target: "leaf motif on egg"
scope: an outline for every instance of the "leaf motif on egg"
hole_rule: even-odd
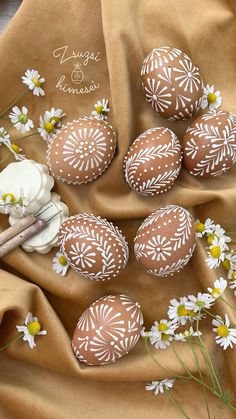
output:
[[[231,168],[236,161],[236,117],[234,114],[222,111],[215,112],[211,111],[208,111],[197,119],[187,130],[183,139],[184,160],[184,164],[186,168],[192,175],[206,177],[215,177],[222,174]]]
[[[137,232],[134,242],[134,250],[137,260],[144,266],[148,273],[157,276],[165,276],[172,275],[180,270],[187,264],[194,252],[196,238],[194,222],[190,213],[184,208],[174,205],[170,205],[159,209],[148,217],[141,225]]]
[[[165,192],[172,187],[181,169],[182,153],[180,144],[175,134],[167,128],[153,128],[146,131],[135,140],[128,151],[124,161],[125,178],[132,189],[143,195],[153,195]]]

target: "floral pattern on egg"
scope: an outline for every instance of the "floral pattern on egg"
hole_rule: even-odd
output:
[[[205,178],[214,177],[221,175],[232,167],[236,161],[236,117],[234,114],[219,110],[221,111],[209,111],[198,117],[195,121],[187,130],[184,136],[183,141],[184,165],[191,175],[200,176]]]
[[[204,84],[198,67],[194,65],[189,56],[177,48],[165,47],[160,47],[152,50],[144,60],[141,71],[142,85],[147,101],[158,114],[170,120],[176,121],[191,118],[195,112],[199,109],[200,104],[203,93]]]
[[[134,251],[137,259],[145,268],[147,272],[155,276],[165,277],[178,272],[188,263],[194,252],[196,241],[196,237],[194,221],[190,213],[184,208],[174,205],[171,205],[161,208],[154,212],[142,223],[137,232],[134,242]]]
[[[101,298],[93,303],[81,316],[75,329],[72,342],[72,347],[76,357],[81,361],[89,365],[103,365],[115,362],[120,358],[128,353],[135,345],[139,339],[141,330],[143,325],[143,315],[140,308],[140,305],[128,296],[122,294],[120,295],[109,295]]]
[[[58,179],[64,182],[75,184],[79,184],[86,183],[95,179],[107,169],[114,155],[116,146],[116,138],[113,128],[104,121],[93,118],[85,117],[68,123],[59,131],[55,135],[49,145],[47,155],[48,165],[52,174]]]
[[[104,281],[116,277],[127,264],[129,253],[128,247],[125,239],[120,230],[112,223],[98,216],[83,213],[77,215],[69,218],[62,224],[58,237],[61,251],[69,263],[71,267],[83,276],[90,279],[98,281]]]
[[[131,146],[125,158],[124,165],[125,173],[125,177],[130,187],[142,195],[154,195],[168,191],[173,185],[180,171],[181,167],[182,155],[181,146],[175,134],[169,128],[151,128],[138,137]]]

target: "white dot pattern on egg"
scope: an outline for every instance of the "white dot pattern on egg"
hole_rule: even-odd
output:
[[[116,139],[114,129],[104,121],[95,118],[85,117],[68,123],[56,133],[48,147],[47,157],[48,165],[53,176],[62,181],[71,184],[80,184],[89,182],[95,179],[107,169],[114,155],[116,146]]]
[[[194,220],[189,212],[184,208],[174,205],[170,205],[159,209],[144,220],[137,232],[134,242],[134,250],[137,260],[144,266],[148,273],[156,276],[165,277],[178,272],[188,263],[193,254],[196,243],[196,237]]]
[[[182,120],[190,118],[199,108],[203,92],[203,81],[199,72],[199,68],[195,66],[189,56],[178,49],[169,47],[160,47],[152,50],[145,59],[141,70],[142,84],[147,101],[157,113],[170,120]]]
[[[122,294],[120,295],[109,295],[101,298],[93,303],[81,316],[75,329],[72,342],[72,347],[76,357],[81,361],[89,365],[103,365],[115,362],[120,358],[128,353],[135,345],[139,339],[141,330],[143,325],[143,316],[139,304],[129,297]]]
[[[182,154],[180,142],[178,140],[176,135],[168,128],[153,128],[146,131],[137,138],[131,146],[125,158],[124,164],[125,172],[125,178],[132,189],[143,195],[154,195],[168,191],[173,185],[181,169]]]
[[[127,264],[129,253],[128,247],[125,239],[120,230],[112,223],[98,216],[84,213],[81,213],[70,218],[63,223],[59,232],[59,241],[61,250],[72,268],[87,278],[98,281],[104,281],[116,277]]]

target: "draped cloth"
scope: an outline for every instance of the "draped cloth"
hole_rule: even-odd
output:
[[[7,107],[24,89],[21,78],[27,68],[37,69],[46,80],[44,97],[37,98],[29,92],[17,104],[27,106],[36,126],[40,114],[51,107],[61,107],[66,114],[65,121],[81,116],[90,115],[97,100],[107,97],[111,108],[108,121],[115,127],[118,138],[117,151],[109,169],[95,181],[81,186],[67,185],[56,180],[54,189],[69,207],[71,215],[83,211],[104,217],[118,225],[128,240],[130,251],[128,266],[113,280],[102,282],[95,282],[85,279],[71,269],[65,279],[52,271],[52,260],[55,249],[46,255],[30,254],[18,249],[2,259],[0,275],[0,347],[16,334],[16,324],[22,324],[28,311],[37,316],[48,335],[36,338],[37,347],[32,351],[24,341],[15,342],[6,350],[0,353],[0,418],[7,419],[84,419],[109,417],[113,419],[180,418],[181,414],[165,395],[155,397],[153,393],[145,391],[146,381],[168,378],[168,374],[156,365],[147,353],[141,339],[129,355],[114,364],[98,367],[86,366],[76,360],[71,349],[71,338],[78,319],[89,304],[105,294],[124,293],[139,301],[144,315],[146,329],[155,321],[166,317],[170,299],[203,291],[212,285],[217,273],[208,269],[205,263],[205,248],[203,242],[198,241],[196,250],[190,262],[180,273],[165,279],[152,277],[136,262],[133,251],[133,239],[141,221],[153,211],[166,204],[177,204],[190,210],[194,217],[203,220],[210,217],[227,229],[235,230],[236,189],[234,169],[218,178],[205,180],[191,176],[183,168],[173,188],[162,196],[144,197],[131,190],[125,181],[123,171],[123,159],[130,145],[139,134],[151,127],[162,126],[171,128],[181,139],[190,121],[174,123],[157,116],[145,100],[140,81],[140,71],[143,59],[152,48],[162,46],[177,47],[187,53],[200,68],[205,83],[214,84],[223,94],[223,110],[236,112],[236,88],[234,83],[236,76],[236,5],[234,0],[178,0],[59,0],[23,0],[22,5],[0,38],[1,81],[0,86],[1,109]],[[215,342],[210,320],[204,320],[201,326],[206,344],[222,379],[224,388],[236,392],[236,350],[223,351]],[[191,418],[206,417],[203,391],[197,384],[176,382],[172,392]],[[38,134],[19,143],[27,157],[41,163],[46,163],[46,143]],[[160,363],[172,369],[178,374],[185,374],[170,348],[153,352]],[[198,373],[188,344],[176,343],[176,349],[191,371]],[[234,415],[229,410],[219,411],[217,399],[209,394],[209,404],[212,416],[230,418]],[[224,303],[217,301],[214,311],[222,315],[225,311]],[[0,221],[1,229],[8,227],[7,217],[1,214]],[[76,83],[76,71],[82,71],[83,83]],[[233,305],[234,297],[230,289],[226,297]],[[203,378],[207,374],[206,367],[201,364]],[[11,130],[13,139],[19,134]],[[232,311],[231,320],[236,322]]]

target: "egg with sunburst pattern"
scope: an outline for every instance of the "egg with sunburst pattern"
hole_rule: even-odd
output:
[[[131,349],[135,346],[139,339],[141,330],[143,325],[143,315],[139,303],[126,295],[121,294],[119,295],[107,295],[97,300],[87,308],[80,318],[75,329],[72,342],[72,347],[75,355],[78,360],[89,365],[103,365],[115,362],[123,356],[129,353]]]
[[[71,184],[81,184],[89,182],[95,179],[107,169],[114,155],[116,146],[116,137],[113,128],[104,121],[93,118],[85,117],[69,122],[56,133],[49,145],[47,155],[48,165],[53,176],[62,181]]]

